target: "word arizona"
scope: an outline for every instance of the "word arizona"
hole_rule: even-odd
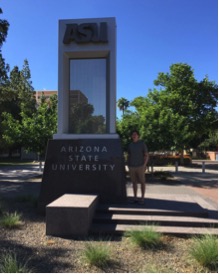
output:
[[[99,153],[108,152],[106,146],[62,146],[60,150],[61,153],[76,153],[74,152],[79,153],[77,152],[83,153],[87,153],[85,152],[90,153],[90,152]]]
[[[113,171],[115,167],[115,164],[52,164],[52,170],[55,171],[91,171]]]

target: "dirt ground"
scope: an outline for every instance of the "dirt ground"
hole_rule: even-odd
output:
[[[24,197],[20,197],[8,198],[0,201],[5,210],[12,212],[16,211],[22,214],[22,224],[20,228],[16,229],[7,229],[0,226],[0,244],[1,242],[0,256],[9,252],[15,253],[20,262],[28,262],[28,266],[31,271],[37,273],[101,273],[105,272],[112,273],[138,273],[142,272],[149,273],[157,273],[161,272],[170,273],[205,273],[210,271],[200,266],[195,260],[190,257],[189,252],[193,238],[189,237],[162,236],[163,246],[157,249],[142,249],[131,244],[129,239],[125,237],[117,237],[96,235],[85,238],[75,239],[47,236],[45,235],[46,228],[44,216],[38,214],[34,200],[25,199]],[[102,244],[109,246],[111,257],[111,261],[106,267],[100,268],[89,265],[84,258],[84,252],[87,243],[91,242],[96,245]]]

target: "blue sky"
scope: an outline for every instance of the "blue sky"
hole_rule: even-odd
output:
[[[148,90],[155,88],[153,83],[159,72],[168,72],[171,64],[180,62],[189,64],[194,70],[196,80],[202,80],[207,74],[209,79],[217,82],[218,76],[218,0],[212,0],[0,0],[0,6],[3,11],[1,18],[9,21],[10,25],[7,41],[3,45],[2,50],[3,56],[12,69],[16,64],[22,69],[24,58],[29,61],[33,85],[35,90],[57,90],[58,82],[58,19],[65,19],[115,17],[117,25],[117,99],[124,97],[131,100],[139,96],[146,96]]]

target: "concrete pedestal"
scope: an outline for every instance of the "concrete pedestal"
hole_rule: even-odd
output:
[[[46,235],[61,236],[86,236],[88,233],[97,204],[99,198],[95,195],[81,195],[65,194],[51,203],[46,207]]]

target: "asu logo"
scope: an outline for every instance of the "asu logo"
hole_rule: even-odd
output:
[[[63,42],[64,44],[68,44],[72,42],[79,43],[90,43],[88,42],[97,43],[106,43],[108,42],[107,23],[105,22],[101,22],[100,24],[94,23],[73,24],[66,24],[66,30],[64,35]]]

